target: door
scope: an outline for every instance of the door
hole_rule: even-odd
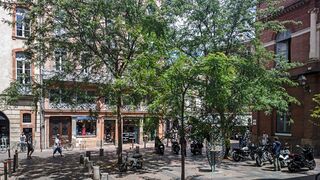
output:
[[[50,139],[49,141],[51,147],[54,143],[54,140],[57,134],[59,134],[62,141],[63,142],[65,142],[67,139],[70,143],[71,141],[71,117],[50,117],[49,135]]]

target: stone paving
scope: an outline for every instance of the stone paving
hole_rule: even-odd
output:
[[[286,167],[280,172],[275,172],[269,164],[263,167],[256,167],[254,161],[245,161],[237,163],[229,160],[224,160],[217,172],[212,175],[205,156],[206,155],[192,156],[188,150],[186,160],[186,179],[244,179],[267,180],[271,179],[306,180],[314,180],[315,174],[320,173],[320,159],[317,159],[317,166],[316,170],[310,171],[302,171],[298,173],[289,173]],[[109,145],[104,147],[105,151],[104,157],[99,157],[98,153],[98,149],[91,149],[93,153],[92,158],[96,165],[100,165],[101,171],[109,173],[109,179],[127,179],[131,180],[140,179],[156,180],[159,179],[164,180],[175,179],[179,179],[180,175],[180,157],[171,153],[171,148],[166,146],[165,155],[163,156],[158,155],[153,152],[153,144],[149,143],[146,150],[140,145],[140,150],[143,155],[144,160],[143,169],[135,171],[128,171],[125,173],[120,174],[116,169],[116,161],[117,157],[115,151],[115,146]],[[40,180],[53,179],[63,180],[66,179],[91,179],[91,175],[82,167],[80,166],[79,161],[80,154],[85,154],[85,151],[76,150],[64,152],[64,157],[57,156],[53,159],[52,155],[52,150],[49,149],[42,152],[36,151],[32,159],[28,161],[25,154],[19,154],[20,164],[19,171],[12,177],[9,179],[36,179]],[[131,145],[124,145],[124,151],[130,151]],[[6,157],[6,154],[0,154],[0,159],[1,163]]]

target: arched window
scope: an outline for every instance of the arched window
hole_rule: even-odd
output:
[[[24,113],[23,116],[23,123],[31,123],[31,114],[29,113]]]
[[[279,66],[281,60],[285,60],[286,62],[290,62],[290,52],[291,36],[291,32],[289,31],[284,31],[286,32],[282,32],[278,34],[277,33],[276,40],[276,53],[277,57],[276,62],[276,67]]]

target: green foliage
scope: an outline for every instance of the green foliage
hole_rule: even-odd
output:
[[[320,123],[317,121],[320,117],[320,94],[316,94],[313,99],[313,100],[315,103],[316,104],[312,112],[311,117],[315,119],[315,120],[318,125]]]

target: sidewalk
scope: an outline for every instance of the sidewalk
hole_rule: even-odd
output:
[[[286,167],[280,172],[272,172],[272,165],[267,165],[261,168],[255,166],[255,161],[247,161],[237,163],[229,160],[225,160],[218,169],[218,172],[212,175],[205,153],[200,156],[192,156],[188,149],[186,160],[186,179],[228,179],[255,179],[259,180],[276,179],[300,180],[298,179],[314,180],[314,174],[320,172],[320,159],[317,159],[317,168],[313,171],[302,171],[298,173],[289,173]],[[151,142],[147,144],[147,149],[143,149],[143,145],[140,145],[140,151],[143,155],[144,160],[143,169],[136,171],[130,171],[121,174],[117,171],[116,166],[117,157],[115,152],[116,147],[112,145],[104,146],[104,156],[99,158],[99,148],[92,149],[92,159],[96,165],[100,165],[101,173],[109,173],[109,179],[127,179],[131,180],[140,179],[159,179],[163,180],[176,179],[180,179],[181,168],[180,155],[175,155],[171,153],[171,147],[166,147],[164,157],[153,153],[154,144]],[[33,159],[27,161],[25,154],[19,154],[20,164],[19,170],[12,179],[35,179],[39,180],[56,179],[91,179],[91,175],[86,172],[88,171],[81,167],[79,161],[80,154],[85,154],[85,151],[81,151],[78,149],[64,152],[65,156],[61,157],[57,155],[55,159],[52,156],[52,150],[49,149],[42,152],[38,151],[34,153]],[[130,151],[131,144],[125,144],[123,148],[125,153],[126,151]]]

